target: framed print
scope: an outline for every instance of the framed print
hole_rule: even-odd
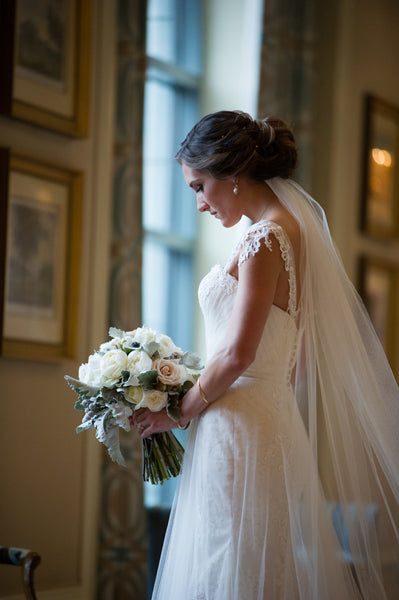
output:
[[[361,227],[362,231],[374,237],[383,239],[398,237],[399,233],[399,211],[398,207],[399,197],[399,109],[381,100],[368,95],[366,99],[365,122],[365,140],[363,160],[363,176],[361,214]]]
[[[6,199],[6,239],[3,293],[2,354],[6,356],[39,359],[73,358],[76,350],[78,309],[82,188],[83,174],[26,158],[12,155],[9,160],[8,195]]]
[[[399,266],[390,263],[376,258],[362,257],[360,261],[360,281],[359,290],[376,331],[394,372],[398,376],[399,324],[399,295]]]
[[[0,37],[3,37],[0,74],[6,82],[4,99],[0,106],[3,113],[62,133],[79,136],[87,135],[88,127],[91,21],[90,0],[1,0],[7,10],[2,9],[2,18],[0,22]]]

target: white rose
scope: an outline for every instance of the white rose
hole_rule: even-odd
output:
[[[157,390],[145,390],[144,392],[142,401],[136,406],[136,410],[139,408],[147,408],[153,412],[157,412],[161,410],[166,407],[167,403],[168,395],[166,392],[162,392]]]
[[[169,336],[160,333],[156,340],[160,345],[159,353],[161,358],[165,358],[170,356],[175,353],[182,355],[183,353],[181,349],[177,347]]]
[[[123,370],[127,370],[127,361],[128,357],[124,351],[120,349],[113,349],[102,356],[101,361],[102,380],[104,386],[110,388],[114,387],[121,377],[121,373]]]
[[[97,353],[89,356],[88,363],[82,364],[79,368],[79,380],[84,383],[91,386],[96,387],[101,387],[102,383],[101,370],[101,355]]]
[[[148,371],[152,369],[152,361],[146,352],[139,350],[133,350],[128,354],[127,367],[131,374],[136,375]]]
[[[137,386],[129,386],[125,388],[124,389],[124,397],[127,402],[134,404],[138,404],[142,401],[143,397],[143,390],[141,387]]]
[[[179,364],[177,359],[172,359],[168,360],[161,358],[154,361],[153,366],[158,372],[158,377],[161,382],[167,385],[172,385],[170,386],[178,385],[181,381],[182,375],[182,371]]]

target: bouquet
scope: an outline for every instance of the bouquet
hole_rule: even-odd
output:
[[[184,395],[195,383],[201,369],[199,356],[190,352],[184,352],[176,346],[170,337],[158,333],[147,327],[143,327],[127,332],[111,327],[109,333],[111,340],[102,344],[98,350],[88,358],[88,362],[79,366],[79,380],[66,375],[65,379],[79,396],[74,408],[85,412],[81,424],[77,428],[77,433],[91,429],[95,430],[96,438],[106,446],[111,459],[121,465],[125,466],[125,461],[121,452],[119,437],[119,427],[129,432],[131,428],[130,419],[137,408],[145,408],[155,412],[165,408],[169,417],[178,424],[180,413],[180,402]],[[171,431],[153,434],[151,438],[143,439],[143,480],[156,484],[179,474],[184,450],[180,443]]]

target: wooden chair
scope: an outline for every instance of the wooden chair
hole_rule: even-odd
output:
[[[0,546],[0,564],[7,564],[21,567],[21,572],[24,592],[26,600],[37,600],[34,588],[34,569],[41,563],[41,558],[39,554],[27,549],[8,547]]]

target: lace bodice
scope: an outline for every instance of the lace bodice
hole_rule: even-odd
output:
[[[272,235],[277,239],[285,266],[289,276],[289,299],[287,312],[275,305],[272,305],[254,361],[244,374],[245,376],[289,382],[292,368],[297,335],[296,320],[297,311],[296,304],[296,282],[294,254],[288,235],[279,225],[269,221],[260,221],[249,228],[234,250],[232,258],[225,267],[216,264],[202,281],[199,288],[199,302],[204,315],[208,360],[225,341],[227,334],[238,285],[238,280],[229,273],[229,268],[234,260],[238,260],[239,265],[258,252],[262,243],[272,252]]]

